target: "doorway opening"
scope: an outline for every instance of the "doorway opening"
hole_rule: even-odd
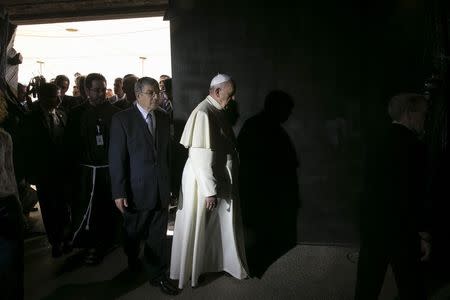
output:
[[[64,75],[69,78],[70,84],[66,94],[70,96],[74,95],[77,76],[93,73],[101,73],[107,79],[107,87],[114,94],[114,82],[116,78],[122,78],[128,74],[133,74],[138,77],[149,76],[159,81],[160,75],[172,76],[171,69],[170,22],[158,17],[129,18],[119,19],[25,25],[18,25],[14,40],[14,49],[22,55],[23,60],[18,69],[18,83],[28,87],[35,77],[40,76],[44,77],[47,82],[51,82],[57,75]],[[33,239],[38,237],[45,233],[38,203],[34,208],[30,211],[28,220],[29,234],[28,244],[33,244]],[[169,226],[168,235],[172,234],[173,221]],[[38,95],[31,95],[34,102]],[[35,249],[34,245],[28,248]]]
[[[114,79],[129,74],[134,74],[139,77],[148,76],[157,79],[163,74],[171,76],[170,23],[161,17],[136,18],[75,22],[56,23],[18,26],[15,37],[14,48],[23,55],[23,62],[19,67],[18,82],[26,86],[34,76],[43,76],[47,82],[62,74],[67,76],[70,80],[70,84],[67,94],[72,95],[75,78],[79,75],[86,75],[94,72],[103,74],[107,81],[107,88],[113,89]]]

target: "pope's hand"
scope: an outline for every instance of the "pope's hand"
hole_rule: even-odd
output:
[[[424,240],[421,240],[420,246],[421,250],[421,256],[420,260],[423,262],[427,262],[430,260],[431,250],[431,244],[428,242]]]
[[[423,262],[426,262],[430,260],[431,250],[432,249],[431,244],[431,237],[430,233],[426,232],[419,232],[419,235],[421,239],[420,246],[422,255],[420,260]]]
[[[115,199],[115,202],[116,206],[123,215],[124,212],[126,207],[128,207],[128,203],[126,198],[119,198]]]
[[[205,200],[206,204],[206,208],[211,211],[212,210],[217,206],[217,197],[215,196],[208,196],[210,197],[206,197]]]

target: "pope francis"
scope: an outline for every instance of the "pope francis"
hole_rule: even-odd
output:
[[[184,168],[178,208],[176,216],[171,257],[170,277],[179,281],[180,290],[190,280],[193,287],[197,286],[199,276],[204,273],[225,271],[237,279],[247,278],[246,263],[237,185],[238,156],[236,150],[234,133],[226,117],[223,108],[234,98],[235,84],[229,75],[219,74],[211,80],[209,94],[192,112],[185,126],[180,143],[189,149],[189,155]]]

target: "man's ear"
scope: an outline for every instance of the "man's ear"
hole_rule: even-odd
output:
[[[218,97],[220,96],[220,92],[221,88],[217,88],[214,90],[214,94]]]

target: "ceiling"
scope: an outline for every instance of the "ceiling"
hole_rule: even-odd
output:
[[[3,7],[8,14],[12,23],[19,25],[57,22],[80,21],[108,19],[131,17],[140,17],[163,16],[168,7],[168,0],[130,0],[126,1],[120,0],[93,0],[89,1],[85,0],[56,0],[52,1],[46,0],[16,0],[12,1],[4,0],[0,0],[0,7]]]

